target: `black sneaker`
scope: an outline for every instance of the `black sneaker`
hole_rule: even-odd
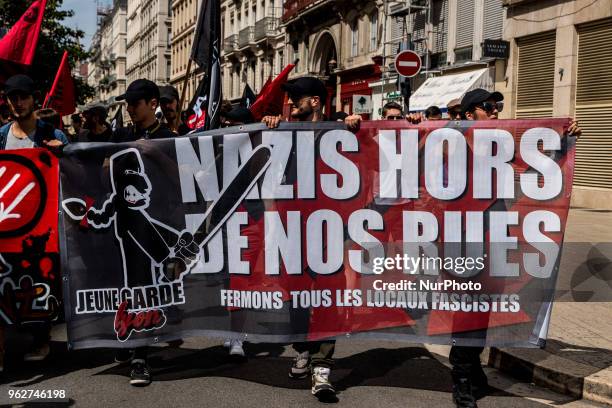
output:
[[[321,400],[328,400],[334,398],[336,394],[336,392],[329,380],[330,369],[326,367],[314,367],[312,371],[312,388],[311,390],[312,394]]]
[[[151,382],[151,376],[148,368],[146,364],[145,360],[139,359],[134,359],[131,364],[130,383],[133,386],[148,386]]]
[[[309,351],[304,351],[306,352],[300,353],[296,356],[292,365],[289,373],[289,377],[295,379],[299,379],[306,378],[310,371],[310,362]]]
[[[463,377],[454,379],[453,390],[453,400],[455,404],[458,408],[477,408],[476,400],[474,396],[470,379],[466,377]]]

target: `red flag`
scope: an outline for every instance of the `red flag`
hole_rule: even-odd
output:
[[[51,108],[58,112],[61,116],[70,115],[75,111],[76,103],[74,85],[70,70],[70,67],[68,59],[68,52],[64,51],[62,59],[52,87],[45,100],[43,107]]]
[[[24,65],[31,65],[33,60],[40,31],[41,27],[47,0],[35,0],[21,18],[0,41],[0,59]]]
[[[284,93],[280,86],[287,81],[290,72],[292,71],[296,64],[288,64],[279,75],[272,81],[266,82],[259,94],[258,97],[251,107],[250,110],[255,121],[260,121],[265,115],[278,115],[282,113],[282,109],[284,98]]]

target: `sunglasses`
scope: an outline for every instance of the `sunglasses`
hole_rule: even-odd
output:
[[[395,116],[391,115],[393,116],[388,116],[384,119],[389,120],[401,120],[404,118],[401,116]]]
[[[491,103],[489,102],[483,102],[479,107],[486,111],[488,113],[490,113],[497,109],[498,112],[502,112],[504,107],[504,103],[500,101],[500,102]]]

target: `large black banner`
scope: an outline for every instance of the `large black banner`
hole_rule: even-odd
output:
[[[282,124],[279,130],[269,130],[260,125],[220,130],[183,138],[139,141],[127,144],[77,144],[67,148],[61,162],[62,203],[64,223],[65,298],[70,347],[132,347],[194,335],[237,336],[255,341],[304,341],[349,334],[449,344],[472,345],[486,344],[535,346],[545,337],[571,189],[574,144],[564,134],[568,120],[526,121],[452,122],[430,122],[415,126],[393,122],[366,122],[356,135],[336,123]]]

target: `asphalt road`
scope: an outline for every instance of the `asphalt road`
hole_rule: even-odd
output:
[[[290,347],[283,345],[247,344],[248,361],[241,363],[230,360],[219,339],[198,338],[188,339],[180,348],[154,347],[149,360],[155,381],[146,388],[131,387],[128,383],[129,366],[113,363],[114,351],[110,349],[94,349],[67,351],[63,326],[54,328],[51,356],[47,360],[37,363],[23,363],[21,354],[28,345],[28,337],[9,333],[8,350],[5,372],[0,382],[0,406],[49,407],[191,407],[195,406],[218,407],[317,407],[327,405],[316,400],[310,393],[308,380],[290,380],[287,374],[293,353]],[[340,407],[452,407],[450,372],[446,356],[448,348],[392,342],[357,341],[349,339],[340,339],[336,348],[336,366],[332,373],[332,380],[339,391],[338,400],[334,405]],[[479,407],[544,407],[553,405],[572,408],[598,405],[572,399],[528,384],[522,384],[493,370],[488,370],[490,381],[494,388],[492,393],[478,402]],[[66,390],[66,399],[52,404],[48,401],[27,402],[9,399],[9,390]]]

